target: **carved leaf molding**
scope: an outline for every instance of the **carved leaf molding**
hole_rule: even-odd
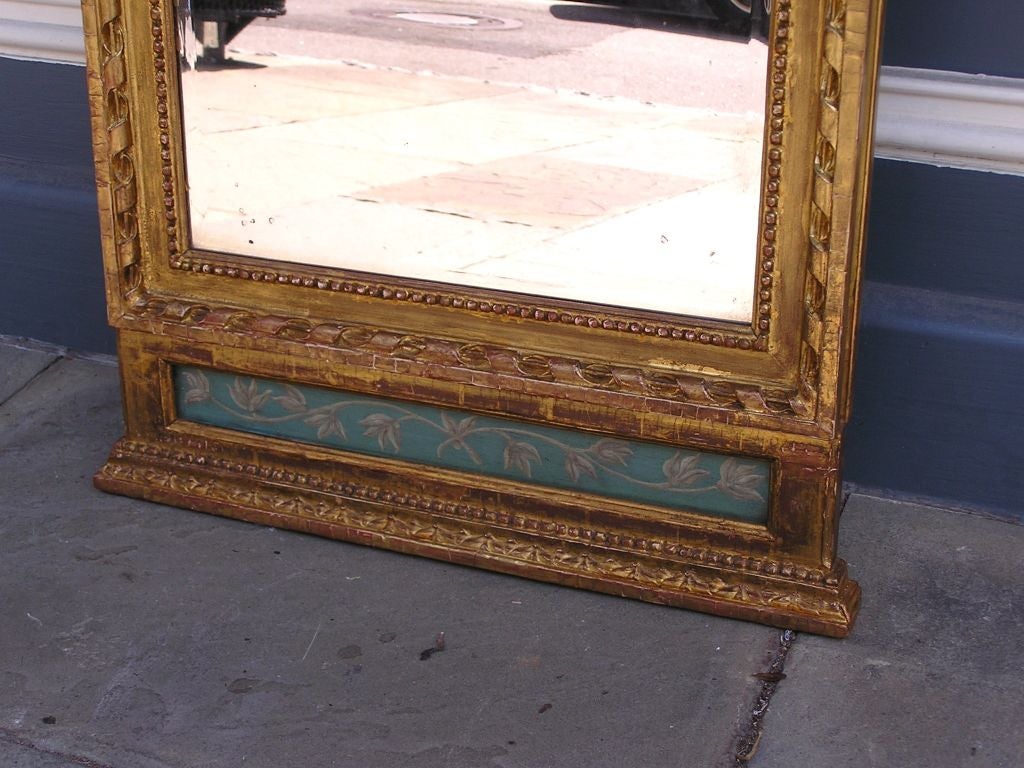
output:
[[[165,445],[125,438],[116,443],[104,472],[156,472],[163,488],[181,482],[196,483],[195,479],[182,480],[198,469],[212,473],[203,483],[219,497],[229,492],[249,498],[261,488],[250,479],[271,481],[288,498],[302,498],[306,509],[330,510],[333,521],[360,528],[357,515],[364,514],[325,499],[320,494],[381,503],[403,508],[402,515],[422,513],[430,514],[429,525],[450,526],[453,520],[465,523],[482,523],[541,536],[559,537],[566,543],[578,543],[703,566],[721,567],[768,577],[777,576],[814,585],[833,587],[839,584],[844,572],[829,572],[800,564],[681,544],[674,540],[662,540],[591,528],[546,518],[538,518],[422,495],[400,492],[307,472],[296,472],[283,468],[222,458],[204,442],[168,434]],[[395,516],[392,526],[407,525]]]
[[[155,487],[216,502],[225,502],[272,510],[281,514],[383,534],[391,537],[567,571],[634,582],[642,586],[669,588],[711,598],[765,606],[790,608],[812,616],[843,615],[843,606],[838,599],[828,600],[817,594],[791,589],[725,581],[706,566],[670,567],[647,558],[636,558],[624,553],[561,541],[552,541],[534,536],[504,532],[499,535],[485,529],[430,515],[411,514],[408,510],[401,515],[340,505],[268,485],[242,487],[228,479],[211,475],[202,479],[189,475],[183,476],[167,468],[110,461],[101,472],[112,479]],[[818,586],[837,586],[822,579],[808,579],[804,579]],[[397,499],[382,499],[394,505]],[[709,558],[709,565],[718,564]]]
[[[411,335],[380,328],[338,322],[255,314],[236,307],[216,307],[148,296],[136,301],[122,320],[129,326],[151,332],[159,322],[166,333],[201,340],[203,331],[210,334],[210,341],[242,343],[249,339],[265,339],[286,344],[316,345],[352,353],[364,353],[368,364],[386,357],[429,366],[442,366],[541,382],[550,382],[585,388],[764,415],[808,417],[811,405],[797,392],[726,379],[616,365],[523,351],[503,346]]]

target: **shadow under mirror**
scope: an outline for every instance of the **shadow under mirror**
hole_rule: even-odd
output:
[[[665,0],[665,8],[521,0],[262,0],[183,0],[179,18],[184,132],[193,246],[201,249],[474,287],[737,322],[751,321],[761,185],[767,46],[762,24],[732,0]]]

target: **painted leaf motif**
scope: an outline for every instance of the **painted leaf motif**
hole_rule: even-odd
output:
[[[457,450],[464,450],[474,463],[478,465],[482,464],[481,458],[474,448],[467,442],[459,437],[452,437],[442,442],[437,449],[437,457],[441,457],[445,448],[451,447]]]
[[[575,451],[570,451],[566,455],[565,471],[574,483],[578,483],[581,477],[586,476],[597,479],[596,468],[592,461],[580,453]]]
[[[504,450],[504,467],[507,471],[511,469],[522,473],[527,477],[532,477],[532,461],[540,462],[541,458],[539,452],[535,446],[523,441],[508,440]]]
[[[317,439],[324,439],[332,435],[336,435],[343,440],[348,439],[345,430],[335,410],[328,412],[322,412],[314,414],[304,420],[305,423],[317,429]]]
[[[375,413],[363,418],[359,423],[364,429],[364,437],[376,437],[381,451],[386,449],[385,443],[391,446],[395,453],[400,452],[400,424],[399,419],[382,413]]]
[[[457,450],[465,450],[475,464],[480,465],[482,462],[478,454],[465,438],[471,431],[476,420],[474,416],[464,418],[457,422],[446,413],[442,412],[441,416],[442,422],[442,431],[450,437],[439,445],[437,449],[437,456],[440,458],[445,448],[451,447]]]
[[[233,384],[229,388],[229,394],[238,407],[251,414],[255,414],[260,411],[272,395],[272,390],[268,388],[261,390],[257,381],[251,378],[244,384],[240,377],[235,377]]]
[[[300,413],[307,410],[308,406],[305,397],[302,392],[291,384],[284,384],[285,394],[272,398],[276,401],[289,413]]]
[[[441,430],[447,434],[454,434],[457,428],[456,422],[446,413],[442,411],[441,416],[442,425]]]
[[[185,400],[186,404],[191,404],[200,403],[208,401],[211,397],[210,383],[206,375],[198,371],[186,371],[184,374],[188,387],[185,394]]]
[[[442,429],[445,433],[455,438],[463,438],[473,427],[476,420],[475,416],[466,417],[457,422],[446,413],[442,412],[441,417],[443,426]]]
[[[595,444],[588,450],[605,464],[619,464],[625,466],[627,462],[633,455],[633,449],[626,443],[618,440],[608,439],[602,439]]]
[[[710,474],[705,470],[696,467],[701,457],[698,453],[687,456],[678,451],[664,462],[662,469],[669,485],[673,487],[678,487],[691,485],[701,478]]]
[[[715,487],[727,494],[741,500],[754,501],[765,501],[759,489],[767,477],[758,472],[759,467],[753,464],[742,462],[734,458],[728,458],[722,464],[720,470],[720,478]]]

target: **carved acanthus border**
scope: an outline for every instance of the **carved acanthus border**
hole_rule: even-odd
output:
[[[331,525],[339,525],[396,541],[401,540],[495,560],[547,568],[580,577],[627,582],[639,588],[666,590],[734,605],[739,609],[753,607],[791,612],[829,622],[848,622],[848,611],[839,597],[841,587],[823,586],[799,589],[795,585],[782,583],[776,588],[735,580],[727,581],[715,573],[716,566],[667,567],[647,559],[593,551],[585,545],[555,544],[526,535],[492,534],[483,526],[450,524],[434,516],[402,514],[401,518],[386,511],[372,512],[329,504],[266,485],[248,486],[227,483],[219,478],[179,477],[175,472],[156,467],[141,467],[120,463],[108,463],[100,474],[113,481],[152,488],[220,504],[228,504]]]
[[[206,445],[183,439],[184,446],[158,445],[126,438],[118,442],[102,472],[108,476],[253,509],[268,510],[305,519],[344,525],[348,527],[541,564],[590,571],[596,576],[626,578],[648,584],[688,589],[694,578],[690,568],[723,568],[761,578],[778,577],[814,588],[834,589],[842,583],[846,571],[827,572],[795,563],[748,556],[646,537],[639,537],[458,502],[360,484],[354,481],[222,458],[220,452],[205,453]],[[388,510],[372,511],[328,501],[332,496],[402,508],[400,517]],[[728,597],[724,590],[740,589],[739,585],[722,583],[720,597]],[[467,530],[466,526],[482,526],[478,534]],[[197,477],[196,470],[204,471],[205,479]],[[765,605],[778,604],[766,598]],[[503,529],[498,536],[493,526]]]
[[[782,152],[787,84],[790,0],[781,0],[775,21],[768,81],[771,94],[767,133],[769,147],[764,172],[763,215],[756,272],[756,292],[752,332],[729,332],[720,327],[702,326],[691,318],[649,319],[617,311],[588,311],[508,298],[494,298],[462,292],[458,289],[411,287],[402,283],[352,277],[327,277],[322,270],[305,269],[295,264],[275,268],[270,261],[264,266],[241,266],[224,258],[180,250],[181,237],[176,212],[176,191],[170,166],[171,134],[167,131],[168,95],[164,83],[165,72],[163,27],[159,7],[164,0],[149,0],[152,6],[154,50],[157,56],[158,110],[161,117],[161,148],[163,164],[165,213],[168,223],[168,255],[171,268],[256,282],[283,284],[392,301],[447,307],[483,314],[503,315],[541,322],[554,323],[683,341],[711,346],[766,352],[771,326]]]
[[[798,393],[783,388],[773,389],[752,383],[603,363],[523,351],[498,345],[453,341],[340,322],[257,314],[234,307],[214,307],[150,296],[135,304],[125,319],[136,319],[148,328],[155,321],[180,327],[190,338],[199,338],[197,331],[274,339],[280,342],[320,346],[367,355],[367,359],[384,358],[473,371],[661,399],[674,402],[776,416],[803,416],[808,410]]]

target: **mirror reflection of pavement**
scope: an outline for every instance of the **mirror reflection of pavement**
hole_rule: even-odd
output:
[[[238,50],[333,60],[358,61],[380,67],[400,66],[409,70],[536,85],[677,106],[701,107],[726,112],[763,112],[767,48],[764,42],[731,33],[714,19],[704,0],[649,0],[674,7],[674,13],[660,13],[629,6],[646,0],[627,0],[620,5],[567,2],[561,0],[337,0],[288,0],[286,16],[256,22],[235,42]],[[443,25],[410,22],[394,16],[404,11],[473,15],[513,22],[509,27]]]
[[[358,38],[383,60],[401,61],[402,66],[281,54],[281,48],[304,46],[311,39],[277,26],[279,19],[244,34],[226,66],[184,73],[183,82],[193,232],[198,246],[277,259],[290,259],[351,269],[741,321],[750,318],[759,195],[762,118],[758,110],[736,110],[727,114],[706,105],[681,106],[595,89],[555,87],[570,70],[526,58],[532,80],[516,81],[512,66],[489,78],[457,74],[483,55],[493,64],[507,54]],[[692,39],[643,29],[611,30],[600,27],[591,47],[640,38]],[[405,49],[436,57],[446,70],[414,71]],[[611,71],[592,69],[574,79],[588,87],[608,79]],[[760,52],[764,73],[764,44],[710,41]],[[273,55],[261,44],[276,36]],[[647,86],[656,91],[666,85],[654,79]],[[553,56],[572,60],[574,49]]]

